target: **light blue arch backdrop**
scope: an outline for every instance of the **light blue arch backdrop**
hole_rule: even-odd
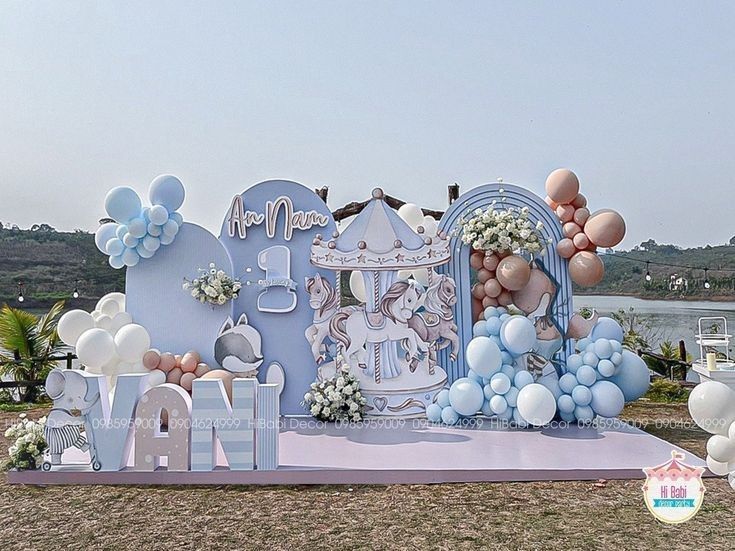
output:
[[[563,237],[561,223],[542,198],[525,189],[515,185],[504,183],[494,183],[480,186],[461,195],[446,211],[439,223],[439,229],[452,236],[450,240],[452,251],[451,262],[440,267],[439,271],[453,277],[456,283],[458,300],[454,309],[455,321],[459,328],[460,348],[456,362],[452,362],[449,357],[449,347],[442,350],[439,356],[439,362],[447,371],[450,383],[458,378],[466,376],[465,350],[472,337],[472,302],[471,287],[470,246],[463,243],[459,235],[453,235],[461,217],[470,211],[479,208],[485,209],[495,200],[499,209],[510,207],[528,207],[530,219],[534,222],[541,221],[544,226],[544,236],[553,240],[547,247],[545,256],[540,257],[545,269],[557,283],[558,289],[554,305],[556,322],[562,333],[565,335],[573,308],[572,286],[568,270],[568,262],[556,253],[556,245]],[[565,363],[567,356],[573,352],[571,342],[566,342],[558,358]]]

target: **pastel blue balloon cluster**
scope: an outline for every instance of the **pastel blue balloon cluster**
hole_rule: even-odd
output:
[[[504,307],[488,307],[484,312],[484,319],[477,322],[473,327],[473,338],[467,346],[465,357],[469,369],[468,376],[454,381],[450,389],[439,392],[434,403],[427,407],[427,418],[432,422],[454,425],[463,418],[473,416],[480,411],[487,416],[513,421],[520,426],[526,426],[527,422],[518,413],[517,400],[520,389],[534,382],[533,376],[524,369],[517,369],[514,364],[517,357],[530,351],[536,345],[536,333],[533,324],[524,316],[511,316]]]
[[[615,417],[620,414],[626,401],[634,400],[646,393],[649,383],[648,369],[643,360],[631,352],[622,348],[623,331],[619,324],[610,318],[600,318],[588,338],[580,339],[576,346],[578,352],[567,357],[566,373],[559,378],[559,386],[562,393],[557,400],[558,411],[561,418],[569,422],[575,421],[586,422],[592,421],[596,416],[607,417]]]
[[[173,242],[183,222],[183,218],[177,211],[184,202],[185,190],[180,180],[173,175],[160,175],[152,181],[149,190],[150,207],[143,207],[139,195],[130,187],[117,187],[109,191],[105,199],[105,210],[115,222],[103,224],[95,233],[95,242],[98,249],[109,256],[109,264],[116,269],[135,266],[142,259],[151,258],[161,246],[169,245]]]

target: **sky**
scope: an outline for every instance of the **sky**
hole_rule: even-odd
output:
[[[188,188],[182,216],[217,233],[232,196],[270,177],[292,179],[312,188],[328,185],[330,208],[369,198],[372,187],[381,186],[390,195],[431,208],[445,209],[448,184],[458,183],[463,191],[500,178],[542,194],[546,175],[559,166],[575,170],[592,209],[614,208],[628,223],[625,249],[648,239],[688,246],[724,243],[735,234],[735,2],[614,1],[521,2],[417,1],[124,2],[0,1],[0,220],[25,227],[45,221],[60,230],[96,229],[108,189],[127,184],[146,197],[149,182],[160,173],[177,174]]]

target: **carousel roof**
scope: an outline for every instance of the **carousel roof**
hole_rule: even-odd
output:
[[[317,235],[311,248],[311,262],[316,266],[339,270],[345,269],[360,270],[389,270],[410,269],[435,266],[449,261],[450,247],[448,237],[443,234],[431,236],[425,234],[422,226],[415,231],[392,209],[384,202],[382,189],[376,187],[373,191],[371,201],[341,234],[335,233],[330,240],[323,239],[321,235]]]

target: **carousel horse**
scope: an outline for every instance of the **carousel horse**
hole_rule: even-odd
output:
[[[366,345],[391,341],[399,341],[406,352],[406,361],[421,360],[428,351],[427,347],[418,337],[415,331],[408,326],[408,321],[423,302],[422,292],[416,284],[403,281],[398,281],[390,286],[382,298],[377,312],[367,312],[361,309],[353,312],[337,312],[330,320],[330,336],[338,341],[344,348],[343,356],[350,366],[365,369],[368,365],[358,357],[365,351]],[[376,372],[376,381],[379,381],[380,374]]]
[[[459,344],[459,338],[457,334],[457,326],[454,322],[453,308],[457,302],[455,281],[450,277],[443,274],[435,277],[435,281],[428,287],[424,301],[424,311],[416,313],[409,319],[408,326],[415,330],[422,341],[428,344],[429,355],[427,359],[429,375],[433,375],[434,367],[437,363],[437,352],[451,345],[450,360],[456,361]],[[410,366],[410,371],[414,372],[418,364],[415,360]]]
[[[323,343],[330,335],[329,322],[333,315],[340,311],[351,313],[360,309],[359,307],[351,306],[344,308],[340,308],[340,299],[339,295],[329,282],[318,273],[313,277],[307,277],[305,281],[305,288],[309,296],[309,305],[314,311],[313,323],[305,330],[305,336],[310,346],[315,362],[319,365],[326,360],[326,347]]]

